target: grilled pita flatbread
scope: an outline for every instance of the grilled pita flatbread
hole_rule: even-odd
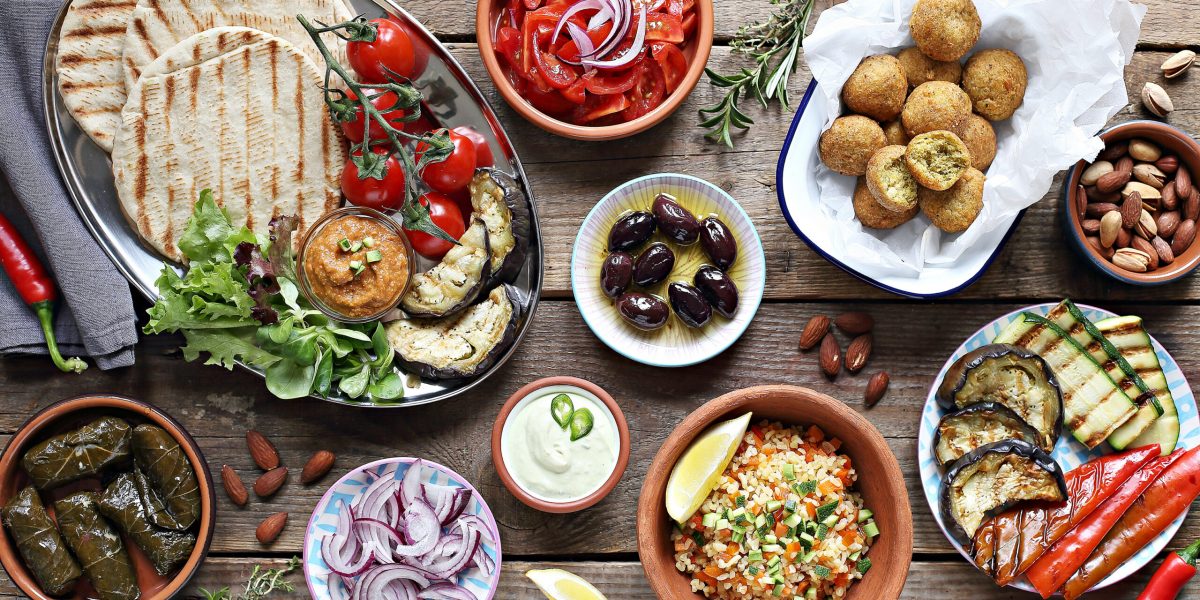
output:
[[[122,66],[126,88],[131,89],[145,67],[182,40],[205,30],[223,26],[242,26],[257,29],[285,39],[304,52],[319,66],[324,68],[324,60],[308,34],[296,19],[296,14],[303,14],[311,21],[334,23],[350,19],[352,15],[342,0],[138,0],[126,30]],[[326,34],[324,40],[339,61],[344,53],[344,42],[332,34]]]
[[[221,29],[195,34],[145,68],[145,73],[131,89],[112,155],[117,190],[124,212],[146,243],[171,260],[184,261],[177,246],[200,190],[210,187],[235,224],[244,224],[259,234],[266,231],[271,217],[296,214],[302,230],[340,202],[339,177],[345,154],[339,130],[330,118],[320,88],[324,72],[291,43],[274,36]]]
[[[66,106],[81,128],[106,152],[111,152],[114,134],[120,123],[120,115],[126,96],[121,59],[127,26],[138,0],[74,0],[69,7],[60,31],[56,63],[60,93]]]

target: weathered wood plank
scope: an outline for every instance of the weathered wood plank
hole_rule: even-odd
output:
[[[283,490],[267,503],[254,499],[247,508],[237,509],[219,493],[220,514],[213,550],[224,553],[263,551],[252,536],[256,524],[268,514],[283,510],[293,515],[281,539],[269,551],[284,552],[300,548],[307,517],[328,484],[356,465],[387,456],[420,456],[447,464],[477,485],[500,521],[506,551],[511,555],[574,556],[635,552],[633,511],[643,476],[664,438],[685,415],[707,400],[731,390],[770,382],[803,385],[829,393],[864,413],[889,440],[905,474],[915,525],[915,550],[924,554],[953,551],[933,521],[918,482],[916,459],[919,409],[947,355],[966,337],[992,318],[1019,307],[1012,304],[844,304],[770,303],[763,306],[744,337],[726,353],[702,365],[670,371],[634,364],[596,342],[571,302],[547,300],[540,307],[530,334],[507,368],[476,390],[456,400],[404,410],[355,409],[312,400],[283,401],[270,398],[257,377],[243,372],[225,372],[163,355],[173,343],[170,337],[147,337],[139,347],[138,367],[109,374],[90,370],[79,378],[59,374],[42,358],[0,359],[0,433],[11,433],[31,412],[55,400],[87,392],[108,391],[153,401],[184,423],[200,443],[214,473],[228,463],[250,484],[257,475],[244,447],[244,430],[255,427],[271,436],[294,472]],[[631,462],[619,487],[595,508],[572,515],[546,515],[525,507],[501,486],[487,450],[495,416],[504,399],[522,385],[540,377],[568,374],[586,378],[607,389],[627,414],[633,436]],[[865,372],[828,382],[819,374],[814,355],[796,351],[799,329],[816,311],[831,315],[856,307],[871,311],[876,316],[875,353]],[[1200,307],[1167,305],[1111,305],[1112,310],[1138,312],[1189,374],[1200,365]],[[333,472],[317,485],[301,487],[295,473],[313,452],[325,447],[339,456]],[[863,410],[860,398],[868,375],[876,369],[888,370],[893,380],[888,396],[872,410]],[[1200,538],[1200,518],[1187,521],[1179,539]]]

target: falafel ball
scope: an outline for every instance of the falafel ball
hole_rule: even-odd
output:
[[[909,210],[902,212],[897,212],[884,208],[871,193],[865,179],[860,177],[857,182],[853,196],[852,203],[855,214],[864,227],[875,229],[893,229],[911,220],[920,210],[918,205],[914,203]]]
[[[1027,73],[1025,65],[1019,56],[1007,49],[986,49],[975,54],[967,61],[963,74],[963,88],[973,102],[974,110],[989,121],[998,121],[1008,119],[1021,106],[1027,85]]]
[[[943,81],[957,84],[961,81],[962,73],[962,65],[956,61],[937,61],[926,56],[919,48],[912,47],[902,50],[897,56],[909,85],[914,87],[930,81]]]
[[[910,137],[904,129],[899,120],[893,120],[882,124],[882,126],[888,145],[899,145],[904,146],[909,142]]]
[[[862,115],[849,115],[836,119],[833,123],[819,138],[819,154],[824,164],[835,172],[846,175],[859,176],[865,174],[867,163],[873,153],[887,144],[882,128],[876,121]]]
[[[931,81],[920,85],[910,94],[901,114],[901,119],[907,133],[912,136],[936,130],[956,130],[967,118],[971,112],[971,97],[954,83],[939,81]]]
[[[900,213],[907,213],[917,206],[917,183],[907,166],[905,160],[905,146],[886,146],[873,154],[869,162],[865,179],[870,192],[880,206],[885,209]]]
[[[960,128],[955,132],[967,147],[971,155],[971,166],[981,171],[986,171],[996,156],[997,146],[995,131],[990,122],[976,114],[971,114]],[[885,127],[885,136],[887,131]]]
[[[896,118],[902,109],[908,89],[908,84],[899,60],[895,57],[888,55],[873,55],[863,59],[846,82],[842,91],[842,99],[850,110],[882,121]]]
[[[983,207],[983,193],[986,176],[977,169],[968,168],[962,175],[954,186],[944,192],[922,188],[918,190],[920,208],[936,227],[948,233],[956,233],[964,231],[975,221]]]
[[[917,45],[923,53],[934,60],[945,61],[957,61],[967,54],[979,39],[981,28],[981,21],[975,6],[972,0],[917,0],[910,19],[910,31]]]

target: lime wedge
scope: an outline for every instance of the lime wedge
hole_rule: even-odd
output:
[[[677,523],[682,523],[692,516],[717,484],[721,475],[731,460],[746,432],[753,413],[748,413],[740,417],[717,424],[703,433],[692,442],[673,467],[667,484],[665,497],[667,512]]]
[[[528,570],[525,575],[551,600],[606,600],[605,596],[588,582],[577,575],[561,569]]]

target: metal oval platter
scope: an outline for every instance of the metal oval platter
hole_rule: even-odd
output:
[[[537,305],[541,287],[543,262],[540,231],[532,191],[511,142],[485,98],[447,48],[417,21],[392,0],[348,0],[352,9],[371,18],[391,14],[405,23],[417,52],[426,52],[429,58],[427,68],[413,83],[424,93],[426,109],[445,127],[471,126],[487,138],[498,168],[514,175],[530,205],[531,218],[529,248],[524,266],[512,283],[520,293],[521,313],[516,340],[490,368],[479,376],[465,380],[440,382],[423,380],[406,388],[404,398],[398,401],[376,403],[357,401],[333,394],[325,400],[356,406],[399,407],[429,403],[453,397],[475,386],[503,367],[524,338]],[[102,248],[135,289],[151,302],[158,298],[155,283],[164,263],[164,259],[144,244],[126,219],[116,193],[109,156],[78,127],[60,97],[54,66],[60,29],[67,9],[64,5],[50,34],[44,63],[43,90],[45,116],[56,159],[64,181],[83,220]],[[433,265],[426,261],[421,267],[427,268]],[[261,370],[245,367],[261,375]]]

